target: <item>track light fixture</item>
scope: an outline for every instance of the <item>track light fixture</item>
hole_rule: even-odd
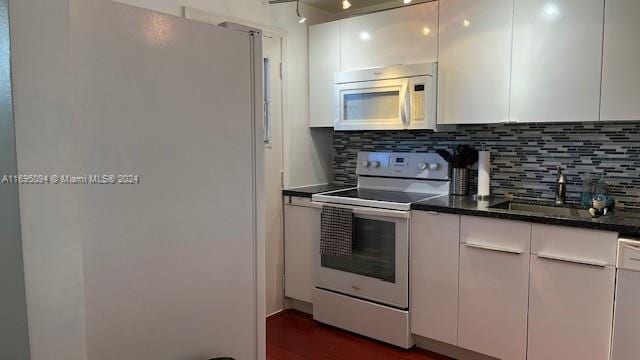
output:
[[[299,7],[300,1],[301,0],[297,0],[296,3],[296,12],[298,17],[298,21],[300,24],[305,23],[307,19],[301,15]]]
[[[269,5],[279,4],[284,3],[296,2],[296,13],[298,17],[298,22],[301,24],[306,22],[307,21],[306,17],[302,16],[300,10],[300,0],[269,0]]]
[[[352,6],[349,0],[343,0],[342,3],[342,9],[344,10],[348,9]]]

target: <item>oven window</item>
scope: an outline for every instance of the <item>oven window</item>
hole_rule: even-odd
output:
[[[374,120],[395,119],[399,117],[400,92],[399,89],[394,91],[350,93],[344,95],[344,113],[343,117],[345,121]]]
[[[395,283],[395,254],[395,237],[396,231],[395,226],[395,222],[390,222],[358,218],[354,218],[354,235],[352,246],[352,256],[348,257],[328,256],[324,255],[320,258],[322,267],[329,268],[342,271],[378,279],[388,282]]]

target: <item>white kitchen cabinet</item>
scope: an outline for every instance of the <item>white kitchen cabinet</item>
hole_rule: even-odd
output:
[[[605,11],[604,52],[601,115],[601,120],[640,120],[640,89],[638,85],[640,81],[640,41],[637,40],[640,33],[640,0],[607,0]]]
[[[459,236],[460,216],[456,215],[417,211],[413,211],[411,217],[410,301],[411,327],[412,333],[453,345],[457,344],[458,308],[458,275],[459,253]]]
[[[458,346],[504,360],[519,359],[526,359],[527,337],[527,324],[530,248],[531,224],[520,222],[462,216],[461,221],[460,275],[459,282],[459,319]]]
[[[440,0],[439,53],[438,95],[438,124],[492,123],[503,122],[509,120],[509,108],[513,4],[513,0]]]
[[[430,2],[350,18],[340,21],[341,55],[341,71],[392,65],[420,63],[437,61],[438,2]]]
[[[532,253],[528,337],[528,360],[556,360],[564,359],[599,360],[609,359],[612,327],[615,277],[615,257],[617,242],[617,234],[605,232],[534,224],[532,235]]]
[[[334,97],[335,73],[340,71],[340,21],[331,22],[314,25],[309,27],[309,69],[310,123],[311,127],[334,127]]]
[[[519,122],[595,121],[599,120],[601,79],[604,0],[515,0],[511,104],[511,120]]]
[[[317,245],[319,250],[320,224],[320,208],[309,207],[310,199],[303,199],[294,197],[291,204],[287,203],[285,206],[284,228],[285,238],[285,296],[291,298],[311,303],[314,284],[313,274],[314,264],[314,251]]]

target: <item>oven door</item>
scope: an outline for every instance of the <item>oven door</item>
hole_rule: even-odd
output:
[[[347,207],[353,210],[354,218],[353,222],[352,257],[331,256],[321,255],[319,242],[316,247],[316,287],[395,307],[401,309],[408,309],[408,279],[409,239],[409,212],[337,205],[331,203],[331,206]]]
[[[408,88],[409,84],[409,79],[394,79],[388,80],[370,81],[336,84],[336,119],[334,124],[335,130],[401,130],[407,128],[411,111]]]

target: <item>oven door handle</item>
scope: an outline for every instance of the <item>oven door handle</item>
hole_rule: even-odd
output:
[[[328,204],[317,202],[311,202],[310,206],[312,207],[321,209],[325,205],[338,208],[342,208],[351,209],[354,214],[358,215],[381,216],[386,217],[408,219],[410,215],[409,211],[392,210],[371,208],[350,206],[351,205],[345,205],[329,203]]]

